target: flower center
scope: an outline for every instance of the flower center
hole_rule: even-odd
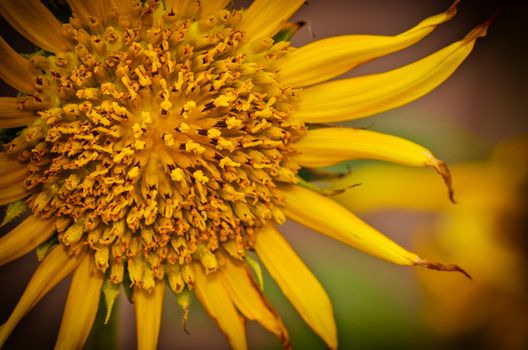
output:
[[[242,15],[239,11],[220,11],[211,16],[197,20],[192,16],[180,16],[158,4],[142,5],[138,3],[130,15],[113,14],[104,25],[94,17],[87,24],[74,17],[65,27],[74,45],[74,50],[50,56],[35,55],[30,60],[41,73],[37,79],[35,96],[24,98],[24,107],[38,109],[39,118],[8,145],[7,150],[20,151],[20,160],[29,164],[25,185],[34,192],[28,202],[35,215],[46,218],[56,217],[59,242],[74,249],[87,245],[94,251],[97,267],[103,272],[110,268],[111,281],[119,284],[127,267],[131,282],[149,290],[167,273],[171,279],[193,283],[186,266],[194,260],[200,260],[208,272],[217,269],[215,252],[221,249],[240,259],[253,246],[255,231],[271,219],[282,224],[281,199],[275,188],[281,183],[294,183],[297,166],[287,158],[293,151],[289,145],[304,134],[304,124],[288,119],[295,92],[276,81],[276,60],[286,53],[287,43],[275,43],[270,39],[251,41],[236,27]]]

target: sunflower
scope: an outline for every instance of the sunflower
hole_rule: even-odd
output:
[[[325,195],[323,191],[301,179],[300,170],[330,165],[349,159],[378,159],[414,166],[432,166],[450,186],[448,167],[420,145],[397,137],[364,130],[330,127],[325,124],[369,116],[408,103],[432,90],[450,76],[469,54],[477,38],[485,35],[488,23],[478,26],[463,39],[409,65],[385,73],[332,81],[358,65],[414,44],[455,15],[457,4],[396,36],[349,35],[319,40],[298,49],[288,43],[298,25],[286,22],[305,1],[255,0],[247,10],[234,10],[228,1],[151,0],[141,1],[67,0],[73,16],[63,25],[40,0],[2,0],[0,13],[15,29],[43,50],[23,57],[0,38],[0,78],[20,92],[19,96],[0,98],[0,128],[21,128],[1,152],[0,205],[7,205],[5,223],[27,211],[31,214],[0,239],[0,264],[5,264],[37,248],[40,263],[9,319],[0,327],[0,345],[4,342],[22,317],[63,278],[73,274],[56,348],[81,348],[94,322],[102,289],[109,310],[121,287],[131,290],[136,314],[138,349],[156,348],[166,284],[173,291],[187,318],[192,292],[226,336],[232,348],[246,349],[245,319],[257,321],[290,348],[287,332],[277,312],[268,303],[258,283],[260,265],[247,253],[254,252],[305,321],[332,349],[337,347],[337,335],[330,300],[319,283],[276,228],[289,218],[370,254],[395,264],[461,272],[457,266],[429,262],[399,246]]]
[[[462,264],[475,276],[475,280],[467,283],[454,276],[432,277],[421,272],[418,277],[423,288],[425,300],[423,316],[430,329],[451,346],[470,343],[478,348],[491,347],[495,349],[525,349],[528,345],[528,318],[526,314],[528,289],[528,247],[526,237],[526,208],[528,181],[528,159],[526,153],[528,138],[524,136],[507,140],[497,145],[488,160],[459,163],[451,168],[456,181],[458,206],[447,205],[430,174],[389,165],[368,166],[357,170],[353,175],[333,182],[333,186],[342,186],[359,181],[367,182],[356,192],[339,195],[336,199],[348,208],[364,213],[382,209],[395,209],[436,214],[433,220],[418,229],[415,235],[415,246],[433,256],[446,259],[454,259]],[[397,187],[385,177],[381,178],[381,173],[399,183]],[[370,198],[362,203],[358,198]]]

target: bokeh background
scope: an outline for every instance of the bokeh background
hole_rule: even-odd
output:
[[[495,18],[487,37],[479,40],[473,53],[451,78],[430,94],[406,106],[349,124],[403,136],[424,145],[449,164],[487,159],[497,143],[528,131],[526,120],[528,110],[526,81],[528,77],[526,11],[522,2],[507,1],[465,0],[460,4],[457,16],[415,46],[365,65],[349,73],[350,76],[386,71],[423,57],[454,41],[461,39],[468,31],[494,14]],[[518,341],[502,343],[510,329],[499,329],[490,337],[490,330],[482,326],[469,327],[461,332],[437,329],[429,320],[434,317],[437,323],[448,324],[452,321],[430,313],[430,294],[423,287],[423,273],[440,285],[448,279],[453,289],[447,292],[457,298],[457,291],[479,281],[477,274],[472,282],[461,276],[448,276],[444,273],[394,266],[361,253],[289,221],[281,230],[324,286],[333,302],[341,349],[394,349],[521,348],[522,341],[526,344],[527,333]],[[311,0],[294,16],[293,21],[304,21],[308,23],[294,38],[293,44],[299,46],[314,40],[342,34],[370,34],[393,35],[408,29],[427,17],[445,10],[452,4],[450,0]],[[167,294],[159,343],[159,349],[228,349],[226,340],[195,300],[187,327],[191,335],[184,332],[181,322],[182,314],[174,299]],[[69,281],[65,281],[48,295],[19,325],[6,345],[5,349],[52,349],[57,334]],[[414,238],[417,228],[427,238],[429,225],[435,214],[401,210],[385,210],[359,215],[365,220],[403,245],[421,253]],[[36,257],[31,255],[0,268],[0,319],[5,321],[20,296],[36,265]],[[293,347],[299,349],[324,349],[324,345],[306,326],[269,277],[265,274],[265,290],[272,303],[280,312],[290,333]],[[112,321],[120,324],[113,344],[120,349],[135,348],[135,324],[132,306],[122,297]],[[279,349],[280,345],[277,339],[249,321],[248,336],[251,349]],[[30,52],[34,49],[2,20],[0,33],[20,52]],[[109,345],[92,339],[89,348],[104,348]],[[519,266],[520,273],[511,277],[526,281],[524,266]],[[351,168],[371,165],[363,161],[350,164]],[[508,309],[496,317],[509,319]],[[235,6],[246,6],[248,2],[235,1]],[[13,92],[3,85],[4,96]],[[527,324],[522,318],[513,323]],[[481,306],[493,301],[484,299]],[[478,312],[478,305],[471,312]]]

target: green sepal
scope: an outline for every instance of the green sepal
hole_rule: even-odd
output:
[[[275,43],[283,41],[291,41],[292,37],[304,26],[306,25],[306,22],[302,21],[298,21],[300,22],[293,23],[289,22],[283,25],[283,26],[277,34],[272,38]]]
[[[181,293],[176,294],[178,304],[182,310],[183,312],[183,316],[182,321],[184,330],[188,335],[189,333],[186,327],[187,322],[189,318],[189,313],[191,302],[191,294],[188,289],[189,288],[185,288]]]
[[[334,165],[320,168],[301,168],[297,173],[298,177],[302,178],[304,180],[309,182],[316,181],[323,181],[339,179],[349,175],[354,170],[371,163],[367,160],[347,160]]]
[[[308,182],[322,180],[330,180],[342,178],[348,174],[348,171],[344,172],[327,171],[319,169],[305,168],[301,168],[297,174],[299,178],[303,180]]]
[[[106,310],[106,314],[104,324],[107,324],[111,316],[114,303],[120,292],[120,284],[113,283],[107,278],[104,282],[102,287],[102,291],[104,298]]]
[[[28,208],[26,204],[23,200],[18,200],[20,201],[13,202],[8,205],[6,211],[5,215],[1,223],[0,222],[0,227],[1,227],[7,224],[23,214],[28,210]]]
[[[58,243],[58,239],[56,235],[53,235],[51,238],[46,241],[36,248],[36,252],[37,258],[39,262],[43,260],[52,247]]]
[[[309,189],[319,193],[320,194],[326,196],[335,196],[343,193],[347,191],[348,189],[361,185],[360,183],[356,184],[353,184],[344,188],[332,189],[322,188],[316,185],[301,178],[298,178],[298,185]]]
[[[251,267],[255,274],[257,278],[258,283],[261,290],[264,291],[264,283],[262,271],[260,264],[254,259],[250,256],[246,255],[244,259],[245,259],[246,263]]]
[[[101,292],[101,296],[95,320],[94,319],[93,325],[86,343],[83,348],[85,350],[113,349],[117,349],[117,337],[119,329],[116,315],[116,312],[114,311],[108,323],[104,322],[106,311],[105,298],[102,290]],[[118,299],[113,308],[114,310],[119,307],[119,302]]]

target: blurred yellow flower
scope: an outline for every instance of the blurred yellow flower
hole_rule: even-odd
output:
[[[0,78],[19,91],[20,97],[0,97],[0,128],[23,128],[0,152],[0,205],[8,205],[6,223],[29,209],[32,214],[0,239],[0,264],[5,264],[37,248],[41,261],[14,311],[0,329],[0,344],[4,343],[21,318],[61,280],[74,273],[57,342],[57,349],[81,348],[90,332],[102,288],[109,311],[122,283],[133,289],[139,349],[156,349],[166,283],[173,290],[187,318],[191,290],[221,329],[234,349],[246,349],[245,319],[256,320],[290,348],[289,338],[280,318],[263,296],[248,267],[260,268],[246,253],[253,250],[306,322],[332,349],[337,347],[336,329],[330,300],[319,283],[274,226],[290,218],[363,251],[396,264],[452,270],[459,268],[429,262],[407,251],[298,178],[300,167],[319,167],[350,159],[380,159],[412,166],[431,166],[450,184],[448,168],[423,147],[398,137],[348,128],[313,128],[317,125],[364,117],[403,105],[431,91],[449,77],[470,53],[477,38],[485,35],[488,22],[474,29],[465,38],[407,66],[384,73],[333,81],[328,81],[363,63],[414,44],[454,16],[457,4],[396,36],[349,35],[320,40],[298,49],[291,47],[288,41],[297,26],[285,22],[305,1],[256,0],[246,11],[232,9],[229,1],[150,0],[146,1],[68,0],[74,16],[62,25],[40,0],[1,0],[0,13],[14,28],[44,51],[26,57],[18,54],[0,38]]]
[[[353,182],[363,182],[363,186],[339,196],[337,200],[357,212],[369,212],[382,209],[399,209],[437,213],[430,224],[420,227],[415,237],[416,247],[432,257],[456,262],[462,266],[474,277],[474,281],[465,281],[454,275],[433,276],[419,272],[419,277],[426,297],[423,315],[434,331],[451,341],[463,340],[495,349],[525,349],[528,345],[528,319],[526,312],[528,305],[528,249],[526,233],[528,170],[528,138],[517,138],[499,145],[488,161],[461,164],[451,167],[458,204],[454,205],[443,199],[434,178],[427,173],[388,166],[369,166],[358,170],[346,178],[335,182],[333,186],[345,186]]]

